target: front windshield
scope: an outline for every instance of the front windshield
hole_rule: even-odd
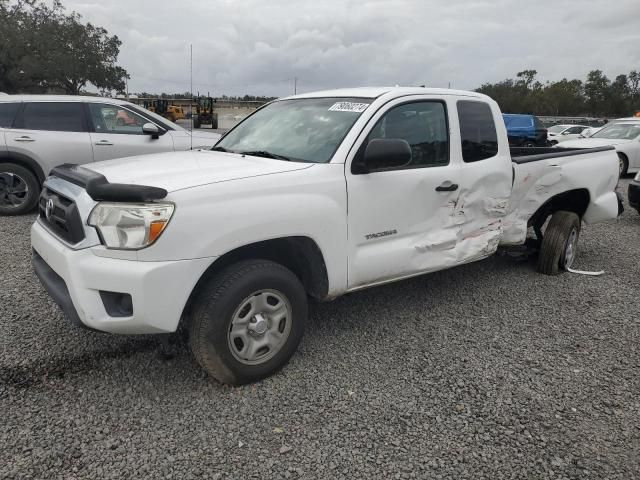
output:
[[[548,128],[548,132],[555,133],[559,133],[566,129],[568,127],[561,125],[555,125],[553,126]]]
[[[371,99],[353,98],[308,98],[276,101],[259,110],[237,126],[219,141],[213,149],[241,153],[257,152],[263,156],[269,156],[296,161],[323,163],[329,162],[340,144],[354,123],[371,102]]]
[[[616,124],[605,127],[590,137],[592,138],[618,139],[627,140],[632,140],[640,135],[640,123],[635,124]]]

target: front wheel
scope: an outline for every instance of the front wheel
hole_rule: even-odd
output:
[[[567,211],[559,211],[553,214],[544,233],[538,259],[538,272],[549,275],[556,275],[567,269],[571,268],[576,256],[581,224],[580,219],[577,214]]]
[[[223,383],[238,385],[250,383],[268,377],[283,367],[294,353],[302,337],[308,313],[307,297],[303,286],[295,274],[280,264],[264,260],[248,260],[232,265],[217,275],[205,285],[195,301],[190,327],[190,345],[197,362],[212,376]]]

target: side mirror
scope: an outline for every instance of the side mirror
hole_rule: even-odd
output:
[[[143,125],[142,129],[143,133],[147,135],[151,135],[152,139],[158,139],[160,134],[160,131],[156,124],[149,122]]]
[[[567,135],[570,133],[568,131],[564,131],[563,133],[562,131],[562,135]]]
[[[364,152],[363,163],[359,173],[368,173],[374,171],[400,168],[409,165],[412,159],[412,151],[408,142],[403,139],[373,139],[368,144]]]

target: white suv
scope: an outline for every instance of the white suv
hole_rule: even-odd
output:
[[[145,109],[125,101],[102,97],[22,95],[1,95],[0,100],[0,214],[13,215],[25,213],[36,206],[42,183],[53,168],[64,163],[82,164],[97,161],[153,153],[212,147],[221,136],[213,132],[197,132],[192,137],[190,132],[160,116]]]

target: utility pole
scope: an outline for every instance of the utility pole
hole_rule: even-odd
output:
[[[298,94],[297,93],[297,77],[298,76],[294,77],[294,95]]]
[[[193,110],[192,106],[193,102],[193,46],[194,45],[190,44],[190,98],[191,96],[190,103],[190,133],[191,131],[190,140],[190,149],[193,150]]]

